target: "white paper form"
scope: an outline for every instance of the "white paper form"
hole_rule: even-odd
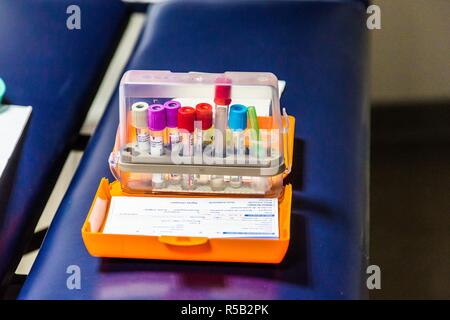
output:
[[[23,131],[27,123],[30,116],[32,110],[31,106],[23,107],[25,106],[9,106],[6,110],[0,113],[0,179],[3,172],[19,141]]]
[[[121,234],[159,236],[181,236],[219,238],[278,238],[278,199],[270,198],[170,198],[148,197],[112,197],[108,216],[103,230],[104,234]]]

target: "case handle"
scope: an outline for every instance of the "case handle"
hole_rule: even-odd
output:
[[[169,245],[180,246],[193,246],[202,245],[207,243],[209,239],[205,237],[193,237],[171,236],[159,236],[158,239],[161,242]]]

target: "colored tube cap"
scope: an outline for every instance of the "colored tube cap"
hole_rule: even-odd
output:
[[[133,127],[142,129],[148,127],[147,119],[147,115],[149,106],[146,102],[137,102],[132,105],[131,109],[132,115],[132,125]]]
[[[183,129],[187,131],[192,133],[194,130],[195,113],[195,109],[189,106],[185,106],[178,109],[178,127],[179,129]]]
[[[217,105],[229,105],[231,102],[231,80],[227,78],[223,77],[216,79],[215,94],[214,103]]]
[[[247,127],[247,107],[241,104],[235,104],[230,107],[229,116],[229,120],[228,127],[232,130],[245,130]]]
[[[6,91],[6,87],[5,83],[2,79],[1,77],[0,80],[0,104],[2,104],[3,98]]]
[[[252,139],[254,139],[258,140],[259,138],[259,127],[256,110],[254,106],[249,106],[247,109],[248,120],[250,129],[252,129],[251,133],[252,137]]]
[[[206,103],[200,103],[195,106],[196,111],[196,121],[200,121],[202,130],[207,130],[212,127],[212,107],[210,104]]]
[[[160,131],[166,128],[166,111],[163,105],[159,104],[154,104],[149,106],[148,113],[148,123],[150,130],[155,131]]]
[[[178,110],[181,106],[181,104],[177,101],[171,100],[164,103],[165,110],[166,108],[166,113],[167,127],[174,128],[178,127]]]
[[[250,128],[255,129],[259,129],[259,127],[256,110],[254,106],[249,106],[247,109],[248,117]]]

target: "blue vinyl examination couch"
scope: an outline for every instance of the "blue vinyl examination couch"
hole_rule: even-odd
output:
[[[112,99],[95,135],[90,142],[74,179],[50,228],[40,252],[20,294],[20,299],[289,299],[362,298],[367,295],[363,287],[366,261],[365,228],[367,211],[368,157],[368,117],[366,83],[367,55],[367,32],[365,28],[365,5],[359,1],[270,1],[263,3],[252,1],[185,1],[156,5],[150,8],[146,27],[127,69],[159,69],[177,71],[221,72],[226,70],[269,71],[288,82],[281,103],[297,118],[295,160],[292,182],[295,188],[293,204],[290,247],[285,260],[279,265],[233,264],[91,258],[84,246],[80,230],[100,180],[103,176],[112,178],[106,163],[114,142],[118,121],[118,90]],[[81,271],[81,289],[70,290],[66,287],[67,267],[77,265]]]
[[[68,152],[78,133],[94,95],[128,18],[127,6],[120,1],[100,0],[66,0],[1,0],[0,5],[0,76],[5,80],[7,87],[6,102],[21,105],[32,105],[33,109],[27,130],[2,178],[0,190],[0,281],[3,287],[7,284],[18,263],[51,191]],[[66,21],[69,16],[66,12],[68,5],[78,5],[81,9],[81,30],[69,30],[66,25]]]

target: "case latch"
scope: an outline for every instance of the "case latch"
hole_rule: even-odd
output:
[[[169,245],[180,246],[193,246],[202,245],[207,243],[209,239],[205,237],[193,237],[171,236],[159,236],[158,239],[161,242]]]

